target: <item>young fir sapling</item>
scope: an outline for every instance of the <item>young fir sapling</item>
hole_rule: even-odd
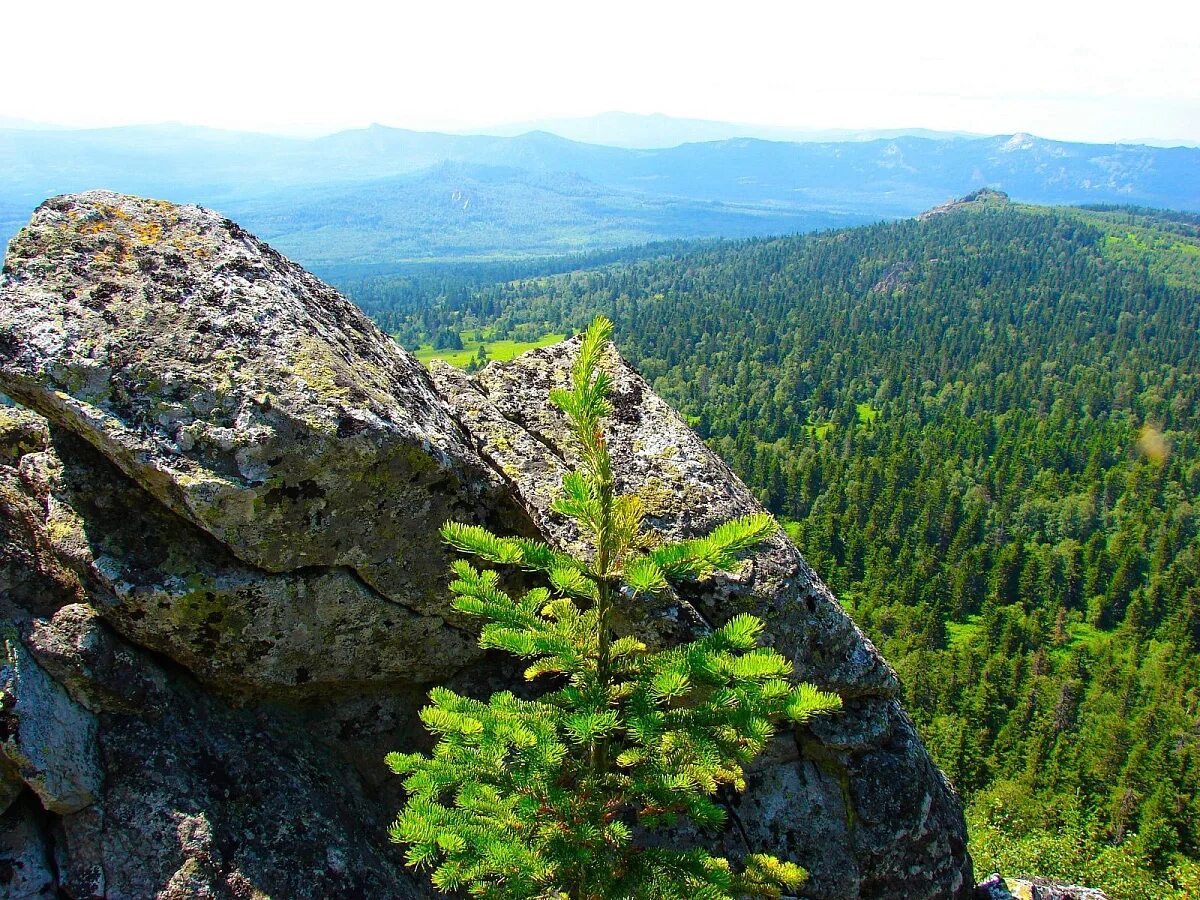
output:
[[[487,563],[539,573],[548,583],[513,599],[501,589],[496,569],[478,569],[463,559],[453,563],[453,607],[484,620],[479,644],[527,659],[526,679],[550,676],[556,688],[531,701],[505,691],[483,703],[437,687],[419,716],[438,741],[431,755],[391,753],[386,762],[404,781],[407,799],[389,834],[406,848],[407,865],[430,869],[436,889],[488,898],[569,898],[573,900],[721,900],[748,895],[775,897],[803,882],[804,869],[766,854],[751,854],[741,870],[701,849],[673,850],[638,843],[638,834],[688,817],[701,828],[719,829],[726,815],[712,797],[721,785],[744,789],[743,769],[773,737],[776,721],[800,722],[840,708],[840,699],[809,684],[790,684],[791,663],[774,650],[756,644],[764,624],[752,615],[737,615],[706,637],[686,645],[651,653],[637,637],[612,634],[613,602],[620,593],[626,602],[667,590],[669,580],[695,579],[734,567],[739,557],[773,534],[778,526],[767,514],[751,515],[724,523],[702,538],[664,543],[642,529],[643,512],[637,495],[618,494],[601,420],[610,412],[611,377],[601,362],[612,324],[600,316],[587,328],[572,369],[570,389],[552,391],[551,399],[568,418],[582,461],[566,478],[553,510],[575,521],[591,545],[587,558],[572,556],[535,540],[497,536],[480,527],[446,522],[441,534],[452,547]]]

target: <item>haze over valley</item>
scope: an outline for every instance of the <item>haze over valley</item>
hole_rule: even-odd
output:
[[[509,137],[421,132],[376,126],[311,139],[170,125],[91,130],[0,129],[0,239],[6,241],[47,196],[100,186],[141,195],[206,205],[243,223],[292,257],[323,270],[348,264],[398,264],[416,261],[504,258],[600,249],[667,239],[733,238],[814,230],[909,216],[983,186],[1005,191],[1017,201],[1064,204],[1132,204],[1200,211],[1200,148],[1068,143],[1022,134],[987,137],[899,129],[883,137],[867,131],[842,140],[772,141],[746,135],[643,150],[605,145],[603,129],[613,128],[613,143],[653,143],[653,134],[735,133],[738,126],[647,117],[599,117],[566,123],[600,141],[586,144],[540,130]]]

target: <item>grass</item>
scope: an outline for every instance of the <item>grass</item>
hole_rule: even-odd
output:
[[[533,341],[494,340],[494,341],[475,339],[476,331],[460,332],[464,349],[460,351],[444,349],[436,350],[430,345],[424,345],[412,352],[420,362],[427,363],[433,359],[440,359],[456,367],[465,368],[473,359],[477,359],[480,345],[484,346],[488,360],[508,361],[529,350],[548,346],[566,339],[566,334],[550,334]]]
[[[1083,646],[1093,653],[1101,649],[1102,645],[1111,637],[1111,633],[1097,628],[1085,622],[1078,622],[1067,626],[1067,633],[1070,641],[1066,646],[1071,649]]]
[[[872,406],[868,401],[856,405],[858,422],[860,426],[868,426],[876,420],[880,411]],[[819,440],[825,439],[836,426],[834,422],[810,423],[804,426],[805,432]]]
[[[1164,278],[1169,285],[1186,287],[1193,286],[1200,277],[1200,244],[1179,235],[1164,233],[1145,227],[1108,225],[1101,249],[1104,255],[1112,259],[1136,265],[1148,264],[1152,272]]]
[[[945,625],[948,647],[955,650],[962,649],[972,644],[981,630],[980,616],[969,616],[965,622],[947,622]]]
[[[1084,622],[1075,622],[1068,625],[1066,630],[1068,637],[1068,642],[1053,652],[1056,659],[1061,660],[1073,650],[1083,647],[1093,653],[1098,652],[1111,637],[1111,632],[1102,630]],[[980,636],[982,627],[980,615],[971,615],[963,622],[949,622],[945,624],[948,648],[952,650],[962,650],[974,644]]]

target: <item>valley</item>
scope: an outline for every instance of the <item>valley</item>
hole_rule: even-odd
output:
[[[741,238],[837,228],[907,217],[986,184],[1029,203],[1118,203],[1200,210],[1200,148],[1060,142],[1026,134],[979,136],[914,130],[856,134],[822,133],[805,140],[732,136],[729,129],[691,128],[685,121],[663,133],[694,140],[672,146],[622,147],[577,141],[539,130],[516,135],[452,134],[373,126],[308,139],[173,125],[81,130],[0,129],[0,246],[8,240],[38,203],[53,195],[100,187],[177,202],[200,203],[240,222],[291,258],[317,270],[356,265],[409,266],[415,264],[542,257],[676,239]]]

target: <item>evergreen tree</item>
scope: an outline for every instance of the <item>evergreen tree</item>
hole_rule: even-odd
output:
[[[459,332],[453,328],[445,328],[440,331],[434,336],[433,343],[434,349],[443,350],[455,350],[460,351],[465,349]]]
[[[571,388],[552,392],[551,400],[566,414],[581,452],[582,466],[566,476],[554,510],[574,520],[592,544],[587,560],[561,553],[538,541],[499,537],[477,526],[446,523],[441,532],[449,545],[489,563],[539,573],[549,583],[514,599],[501,589],[498,572],[455,561],[454,608],[484,619],[480,646],[505,650],[529,661],[526,678],[550,677],[558,687],[531,701],[503,691],[482,702],[436,687],[420,719],[440,740],[431,755],[389,753],[389,768],[406,778],[407,801],[391,830],[392,840],[407,845],[407,864],[431,869],[435,887],[490,898],[713,900],[748,895],[775,897],[798,886],[806,875],[799,865],[752,853],[741,871],[700,849],[681,851],[643,845],[637,834],[687,818],[703,828],[721,828],[726,813],[712,798],[721,785],[744,789],[743,767],[765,747],[781,718],[796,722],[840,708],[840,699],[808,684],[790,684],[791,663],[774,650],[756,645],[763,623],[751,615],[738,615],[709,635],[686,646],[652,652],[634,636],[614,636],[610,618],[617,593],[631,600],[665,591],[669,582],[733,568],[738,558],[777,530],[769,515],[753,515],[725,523],[704,537],[664,544],[643,530],[639,498],[617,493],[601,421],[609,412],[611,377],[600,362],[612,324],[598,317],[587,330],[572,371]]]

